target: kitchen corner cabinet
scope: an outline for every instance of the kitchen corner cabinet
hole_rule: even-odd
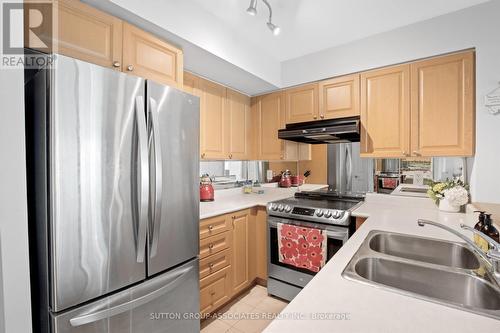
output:
[[[404,157],[409,156],[410,146],[410,65],[402,65],[366,72],[361,74],[361,156],[366,157]]]
[[[299,144],[294,142],[278,139],[278,130],[284,128],[285,112],[285,92],[277,92],[269,94],[260,96],[252,99],[252,115],[255,119],[253,124],[255,129],[255,149],[254,158],[260,160],[286,160],[290,161],[307,160],[311,158],[310,144]]]
[[[59,28],[54,31],[54,51],[58,53],[102,66],[121,70],[122,56],[122,39],[123,22],[119,19],[98,10],[90,6],[75,0],[60,0],[53,2],[56,7],[54,14],[57,21],[54,25]]]
[[[54,52],[106,67],[126,72],[165,84],[182,87],[183,73],[183,55],[182,51],[159,38],[117,18],[96,9],[77,0],[58,0],[54,2],[57,7],[54,12],[56,31],[54,31]]]
[[[286,124],[312,121],[318,119],[318,83],[313,83],[285,90]]]
[[[250,134],[250,97],[227,88],[227,103],[229,122],[229,145],[228,147],[229,151],[228,158],[230,159],[243,160],[250,158],[251,141]]]
[[[355,74],[322,81],[319,82],[319,115],[320,119],[331,119],[356,116],[360,115],[360,74]]]
[[[198,86],[200,97],[200,147],[202,159],[227,159],[228,155],[228,149],[229,125],[226,98],[226,88],[213,82],[198,77]]]
[[[417,62],[411,64],[411,148],[413,156],[474,156],[475,128],[474,95],[474,52],[464,52]]]
[[[250,210],[242,210],[231,215],[232,225],[232,239],[233,243],[232,246],[232,272],[233,270],[232,279],[232,293],[236,294],[248,287],[252,281],[250,279],[249,254],[249,228]]]
[[[182,87],[183,75],[183,54],[181,50],[176,48],[153,35],[142,30],[128,23],[123,23],[123,71],[161,83],[174,86]]]

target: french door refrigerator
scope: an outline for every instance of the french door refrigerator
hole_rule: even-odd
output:
[[[199,290],[198,254],[199,212],[198,170],[199,166],[199,99],[187,93],[137,77],[63,56],[58,55],[50,68],[26,69],[25,88],[28,174],[30,258],[32,284],[34,332],[74,333],[171,332],[199,332]]]

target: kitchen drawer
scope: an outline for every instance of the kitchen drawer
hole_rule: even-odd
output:
[[[200,259],[206,258],[210,255],[217,253],[230,247],[231,241],[231,233],[227,231],[226,232],[200,240]]]
[[[218,271],[227,266],[231,264],[231,254],[229,248],[218,253],[209,256],[204,259],[200,260],[200,266],[199,270],[200,278],[201,279],[209,275]]]
[[[204,239],[204,238],[224,232],[229,230],[230,220],[226,214],[202,220],[200,223],[200,239]]]
[[[227,267],[200,280],[200,313],[209,313],[216,309],[228,301],[231,296],[231,282],[230,278],[231,274],[231,266],[227,266]]]

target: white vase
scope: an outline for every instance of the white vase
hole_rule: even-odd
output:
[[[442,198],[439,202],[439,210],[446,212],[459,212],[461,207],[456,205],[452,205],[447,198]]]

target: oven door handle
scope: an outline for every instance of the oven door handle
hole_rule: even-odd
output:
[[[329,230],[325,228],[315,228],[317,229],[325,232],[326,236],[335,239],[344,240],[348,238],[348,229],[341,231],[337,231]],[[277,226],[278,222],[270,220],[268,220],[268,223],[269,227],[273,228],[277,228]],[[282,223],[285,224],[290,224],[296,226],[298,225],[291,223]],[[312,227],[308,227],[306,228],[310,228]]]

